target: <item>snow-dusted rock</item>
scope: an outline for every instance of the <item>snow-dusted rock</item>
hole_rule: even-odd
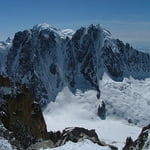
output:
[[[60,147],[71,141],[72,142],[77,143],[81,141],[88,140],[92,142],[93,143],[98,144],[96,145],[100,147],[98,148],[106,148],[112,150],[118,150],[118,148],[112,145],[107,144],[99,139],[95,131],[96,130],[90,130],[83,128],[79,127],[75,127],[73,128],[67,128],[62,131],[63,132],[58,131],[56,132],[52,132],[52,131],[48,133],[49,135],[49,139],[46,141],[41,141],[36,143],[32,145],[31,146],[32,149],[44,149],[49,148]]]
[[[128,137],[126,141],[126,143],[123,149],[124,150],[135,150],[133,149],[138,150],[149,150],[150,148],[150,124],[146,126],[142,129],[142,130],[140,134],[136,140],[134,141],[130,138]]]

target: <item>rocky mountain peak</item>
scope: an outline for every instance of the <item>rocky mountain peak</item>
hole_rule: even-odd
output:
[[[54,101],[57,94],[61,91],[64,86],[68,86],[71,91],[75,93],[77,88],[83,91],[90,89],[95,89],[97,92],[97,98],[101,97],[100,96],[100,91],[99,82],[102,78],[104,73],[107,73],[113,80],[118,81],[122,81],[126,77],[131,76],[135,78],[144,78],[149,76],[150,68],[150,64],[148,63],[150,59],[150,55],[136,50],[129,45],[124,43],[118,39],[114,39],[111,37],[111,33],[100,25],[91,25],[88,27],[82,27],[74,32],[69,30],[61,30],[51,26],[47,24],[38,24],[31,29],[23,31],[17,32],[14,37],[12,45],[9,50],[7,57],[6,64],[6,68],[8,76],[15,82],[24,83],[28,85],[31,90],[34,97],[42,106],[46,106],[50,101]]]

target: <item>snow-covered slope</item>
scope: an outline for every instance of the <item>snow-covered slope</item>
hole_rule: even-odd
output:
[[[131,77],[129,78],[123,78],[125,79],[121,82],[116,82],[111,79],[105,74],[100,82],[101,88],[101,99],[105,102],[107,111],[107,116],[114,117],[118,119],[120,119],[122,118],[126,120],[130,123],[133,123],[140,126],[145,126],[149,124],[150,122],[150,96],[150,78],[140,79],[142,80],[135,79]]]
[[[70,90],[66,87],[60,92],[56,98],[56,102],[51,102],[47,107],[44,112],[45,121],[46,121],[49,132],[51,130],[53,131],[62,130],[66,127],[77,127],[75,126],[83,127],[89,129],[95,129],[100,139],[101,140],[105,141],[107,143],[112,144],[117,146],[121,149],[124,145],[127,136],[131,136],[134,139],[136,139],[141,129],[138,127],[131,125],[130,125],[122,119],[121,121],[107,117],[106,120],[100,120],[98,116],[97,115],[97,107],[100,101],[96,99],[96,91],[90,90],[83,93],[82,92],[78,90],[76,94],[74,95],[72,94]]]
[[[77,143],[69,142],[66,144],[60,147],[54,148],[48,149],[50,148],[46,149],[39,149],[42,150],[112,150],[108,147],[103,147],[93,143],[91,141],[85,140]]]

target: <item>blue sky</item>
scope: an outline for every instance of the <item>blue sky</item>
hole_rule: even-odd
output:
[[[0,7],[0,40],[4,40],[9,36],[13,37],[14,33],[18,31],[30,28],[34,25],[38,23],[47,23],[57,27],[58,28],[71,28],[76,29],[82,26],[87,26],[90,24],[97,24],[99,23],[112,32],[113,37],[119,38],[126,42],[130,43],[135,47],[144,50],[150,50],[150,0],[1,0]]]

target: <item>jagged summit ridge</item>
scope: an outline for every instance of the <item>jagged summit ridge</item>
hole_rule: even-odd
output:
[[[53,32],[57,34],[61,37],[64,38],[68,37],[72,38],[72,37],[75,33],[76,31],[72,29],[59,29],[46,23],[41,23],[43,24],[38,24],[34,25],[32,29],[30,30],[35,30],[41,32],[39,31],[45,30]],[[97,28],[97,30],[101,30],[99,31],[103,32],[104,36],[105,37],[109,39],[111,38],[111,34],[110,31],[109,31],[106,29],[102,27],[103,26],[99,24],[95,25],[91,24],[90,26],[86,28],[85,27],[81,27],[81,28],[85,28],[85,33],[86,34],[88,30],[89,29],[93,27]]]

